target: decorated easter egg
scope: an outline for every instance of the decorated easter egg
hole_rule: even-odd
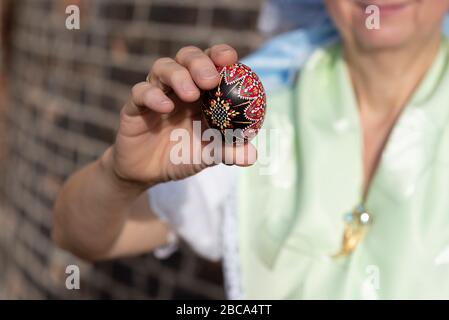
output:
[[[266,110],[266,95],[262,84],[258,76],[247,66],[241,63],[237,63],[224,67],[217,67],[220,76],[220,80],[218,86],[211,90],[205,92],[202,98],[202,112],[210,128],[219,130],[224,140],[230,143],[246,142],[252,139],[258,132],[262,126]]]

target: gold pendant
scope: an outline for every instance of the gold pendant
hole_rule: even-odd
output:
[[[364,206],[360,205],[353,211],[345,215],[345,227],[343,237],[341,250],[336,254],[332,256],[335,258],[347,256],[353,252],[361,242],[364,238],[367,231],[369,227],[372,223],[372,218],[370,214],[365,210]]]

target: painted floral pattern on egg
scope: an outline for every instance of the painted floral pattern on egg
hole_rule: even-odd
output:
[[[237,63],[224,67],[216,67],[220,74],[220,80],[219,85],[215,88],[206,92],[203,96],[202,101],[202,111],[209,126],[220,131],[226,142],[245,142],[251,140],[258,132],[262,126],[266,110],[266,95],[262,84],[258,76],[247,66],[241,63]]]

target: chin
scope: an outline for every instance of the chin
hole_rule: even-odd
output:
[[[380,11],[380,29],[368,29],[365,24],[367,17],[363,10],[354,8],[352,15],[353,27],[353,35],[360,46],[366,49],[390,49],[399,48],[407,44],[418,36],[419,30],[416,19],[417,2],[413,0],[398,0],[389,2],[394,3],[404,3],[404,5],[398,8],[393,8],[388,11]],[[361,3],[365,3],[367,1],[361,0],[355,0]],[[383,10],[388,10],[387,8]],[[386,1],[381,2],[385,3]]]
[[[408,45],[415,38],[412,31],[404,29],[404,27],[394,26],[390,27],[384,27],[379,30],[368,30],[366,29],[358,33],[355,38],[357,42],[358,46],[365,50],[381,50],[396,49],[401,48]]]

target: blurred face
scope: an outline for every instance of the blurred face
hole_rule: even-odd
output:
[[[325,0],[327,8],[342,36],[345,43],[359,48],[365,50],[376,50],[400,48],[412,44],[425,44],[427,40],[439,35],[443,18],[449,8],[449,0]],[[367,18],[371,15],[366,13],[366,8],[370,5],[376,5],[380,10],[380,29],[370,29],[366,27]]]

